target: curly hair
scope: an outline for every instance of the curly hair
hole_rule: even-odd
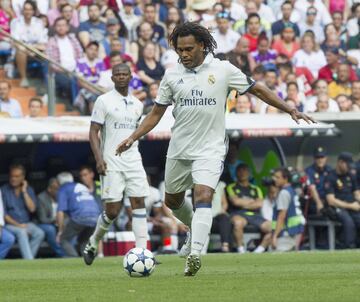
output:
[[[169,43],[173,46],[176,51],[177,47],[177,43],[178,37],[194,36],[195,40],[200,43],[203,43],[204,47],[204,54],[206,55],[210,53],[214,54],[214,49],[218,48],[215,40],[211,34],[208,29],[195,22],[185,22],[185,23],[177,25],[172,32],[169,37]]]

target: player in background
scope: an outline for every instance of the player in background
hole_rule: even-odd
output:
[[[235,89],[241,94],[249,92],[265,102],[287,113],[297,122],[302,119],[309,123],[314,120],[288,105],[265,86],[256,82],[227,61],[221,61],[213,57],[216,42],[207,29],[194,22],[187,22],[177,26],[169,37],[170,42],[179,56],[179,64],[167,70],[160,84],[157,100],[153,108],[133,134],[119,144],[115,152],[122,156],[141,137],[147,133],[157,125],[169,105],[174,104],[173,114],[175,119],[168,151],[165,172],[165,203],[173,212],[176,217],[191,229],[191,244],[186,244],[182,250],[186,250],[188,254],[186,260],[184,276],[194,276],[201,266],[200,253],[207,239],[212,223],[212,216],[211,205],[213,194],[223,169],[223,163],[227,150],[227,141],[225,133],[225,110],[227,96],[229,89]],[[184,202],[184,192],[194,186],[195,213],[191,204]]]
[[[91,265],[95,258],[99,241],[100,241],[118,215],[121,209],[121,204],[124,194],[129,197],[132,209],[132,227],[136,241],[136,247],[146,248],[148,234],[147,230],[146,211],[143,198],[149,194],[149,186],[137,144],[133,144],[128,151],[120,156],[116,156],[115,151],[117,142],[124,140],[136,129],[143,112],[143,105],[141,101],[127,92],[131,78],[131,72],[127,64],[119,64],[112,67],[112,80],[116,86],[111,91],[98,97],[95,103],[91,119],[90,134],[90,144],[95,157],[97,171],[100,175],[101,187],[101,197],[105,205],[105,211],[99,216],[95,230],[84,250],[84,260],[87,265]],[[99,139],[99,131],[101,135]]]

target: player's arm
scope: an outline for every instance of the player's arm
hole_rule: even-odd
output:
[[[264,85],[260,83],[256,82],[249,90],[249,92],[268,104],[281,110],[291,115],[292,119],[297,123],[299,123],[299,120],[303,119],[304,120],[308,123],[315,122],[312,118],[303,113],[300,112],[295,108],[290,107],[287,103],[283,101],[273,92],[267,87]]]
[[[167,108],[167,106],[158,104],[157,105],[156,102],[151,111],[145,118],[140,125],[134,132],[131,136],[119,144],[116,150],[116,154],[119,155],[123,152],[129,149],[134,142],[149,132],[157,125],[164,114]]]
[[[261,208],[263,204],[263,200],[261,198],[257,198],[257,199],[252,200],[250,204],[248,205],[247,209],[252,210],[257,210]]]
[[[17,227],[26,228],[26,224],[23,224],[19,223],[14,219],[10,216],[9,215],[5,215],[5,217],[4,218],[6,223],[12,225],[16,226]]]
[[[234,206],[239,207],[246,209],[251,209],[248,207],[252,207],[250,205],[252,202],[252,200],[248,198],[242,198],[235,196],[231,196],[229,197],[230,201]]]
[[[100,145],[99,131],[101,130],[102,126],[103,125],[93,122],[91,122],[89,134],[90,145],[96,161],[96,166],[97,172],[101,175],[105,175],[105,172],[107,167],[106,163],[103,159],[101,152]]]
[[[63,233],[64,227],[64,212],[62,211],[58,211],[56,216],[56,220],[58,228],[58,232],[56,237],[56,241],[59,243],[60,242],[60,238]]]
[[[332,206],[340,208],[347,209],[355,211],[360,211],[360,204],[357,202],[353,202],[351,203],[343,201],[337,198],[336,198],[334,194],[327,194],[326,197],[327,201],[330,206]]]

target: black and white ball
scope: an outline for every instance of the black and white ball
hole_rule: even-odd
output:
[[[131,277],[146,277],[151,275],[155,268],[155,259],[151,251],[141,248],[134,248],[130,250],[124,257],[123,262],[124,269],[127,274]]]

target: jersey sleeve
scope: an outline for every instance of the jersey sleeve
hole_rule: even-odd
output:
[[[260,188],[261,187],[256,186],[255,187],[257,194],[257,198],[262,199],[264,198],[262,191]]]
[[[102,125],[105,123],[106,111],[105,106],[103,100],[99,97],[96,101],[94,105],[94,106],[91,117],[91,122],[93,122]]]
[[[229,88],[237,90],[240,94],[245,94],[254,84],[255,86],[255,81],[250,77],[246,75],[239,69],[230,63],[226,63],[227,65],[228,70],[229,74],[228,83]]]
[[[226,191],[229,198],[237,196],[236,195],[235,190],[234,192],[235,183],[231,184],[230,184],[226,187]]]
[[[66,211],[68,210],[68,203],[67,196],[67,192],[65,187],[63,187],[58,190],[57,197],[58,204],[57,211],[67,212]]]
[[[327,176],[326,177],[324,183],[325,194],[327,195],[330,194],[334,194],[335,192],[334,187],[335,189],[335,183],[334,178],[331,174]]]
[[[277,209],[280,210],[287,210],[289,207],[291,201],[291,197],[289,192],[285,190],[281,190],[278,197],[276,201],[277,205]]]
[[[159,88],[157,97],[156,98],[155,103],[160,105],[167,106],[171,105],[173,102],[173,94],[170,86],[168,80],[169,75],[166,72],[165,74],[162,80],[161,80]]]

